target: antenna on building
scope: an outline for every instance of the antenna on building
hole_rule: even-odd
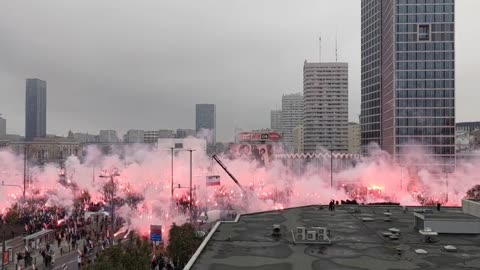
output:
[[[321,62],[321,52],[322,48],[321,45],[322,39],[321,41],[321,36],[319,36],[319,62]]]
[[[336,30],[335,43],[335,61],[338,62],[338,52],[337,37],[337,33],[338,33]]]

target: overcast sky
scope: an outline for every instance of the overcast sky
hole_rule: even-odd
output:
[[[47,80],[47,129],[50,134],[66,135],[68,131],[97,133],[101,129],[115,129],[122,133],[129,129],[195,128],[195,103],[213,103],[217,105],[218,141],[231,141],[235,128],[254,129],[270,127],[270,109],[280,108],[281,94],[302,91],[302,71],[304,60],[318,61],[318,37],[322,35],[322,61],[335,61],[335,33],[338,32],[338,60],[349,62],[349,118],[357,122],[360,111],[360,0],[238,0],[166,1],[80,0],[72,1],[58,0],[4,1],[0,2],[0,111],[7,120],[7,133],[24,134],[25,78],[35,77]],[[477,21],[480,0],[456,0],[457,102],[457,121],[480,120],[478,101],[480,97],[478,74],[480,59],[478,48],[480,37],[480,25]]]

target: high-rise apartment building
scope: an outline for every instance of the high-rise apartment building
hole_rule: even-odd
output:
[[[196,104],[196,126],[197,136],[203,137],[207,140],[209,147],[215,146],[216,142],[216,111],[215,104]]]
[[[46,114],[47,98],[46,100],[47,92],[47,86],[45,81],[38,79],[26,79],[26,95],[25,118],[25,139],[29,141],[37,138],[46,137]]]
[[[301,93],[296,93],[292,94],[283,95],[282,98],[281,123],[281,127],[280,131],[282,132],[283,140],[286,144],[290,151],[293,147],[293,129],[298,126],[302,124],[303,116],[303,97]]]
[[[6,138],[6,119],[1,117],[0,118],[0,139]]]
[[[305,61],[304,66],[304,113],[303,117],[304,139],[304,149],[305,153],[314,153],[325,149],[340,152],[348,152],[348,64],[339,62],[331,63],[309,63]]]
[[[270,117],[270,129],[274,131],[281,132],[281,121],[282,111],[280,110],[271,110]]]
[[[414,151],[418,152],[418,147],[422,146],[424,154],[422,162],[415,164],[421,167],[428,167],[435,170],[453,170],[455,163],[455,79],[454,0],[361,0],[362,70],[361,141],[363,146],[375,141],[399,162],[404,162],[405,154]]]

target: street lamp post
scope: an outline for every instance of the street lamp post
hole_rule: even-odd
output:
[[[333,188],[333,143],[330,144],[330,150],[329,148],[330,154],[330,176],[331,184],[331,188]]]
[[[193,166],[192,162],[193,158],[192,155],[195,150],[191,149],[176,149],[179,151],[186,151],[190,152],[190,171],[189,200],[189,209],[190,220],[192,221],[193,214],[192,213],[192,209],[193,205],[192,200],[193,202],[192,185],[192,178]],[[173,202],[174,191],[173,172],[173,158],[174,150],[177,148],[172,147],[168,149],[172,150],[171,151],[171,198]]]
[[[445,180],[446,186],[446,203],[448,203],[449,196],[448,192],[449,194],[449,184],[448,171],[445,165],[444,167],[445,178],[446,182]]]
[[[172,147],[170,148],[171,152],[171,200],[173,200],[174,190],[173,184],[174,185],[173,181],[174,181],[173,175],[174,171],[173,173],[174,166],[173,161],[174,163],[174,149],[176,148]]]
[[[23,193],[23,202],[25,202],[25,192],[24,187],[23,189],[21,185],[7,184],[5,184],[3,180],[2,182],[2,186],[11,187],[17,187],[21,189]]]
[[[28,170],[27,172],[28,163],[28,159],[27,154],[28,156],[28,152],[27,150],[28,146],[27,143],[24,147],[24,171],[23,188],[23,196],[25,200],[26,186],[27,182],[27,178]]]
[[[190,188],[189,193],[190,198],[189,202],[190,218],[190,222],[193,222],[193,208],[192,210],[193,205],[192,200],[193,202],[192,184],[192,153],[196,150],[189,149],[188,150],[190,153]]]
[[[5,228],[3,228],[2,239],[2,268],[0,269],[4,270],[5,268],[4,269],[5,265],[5,262],[3,261],[5,257],[5,255],[4,257],[6,247],[5,238]]]
[[[404,166],[400,164],[401,173],[400,184],[400,190],[402,193],[403,189],[403,170]]]
[[[114,218],[115,212],[115,204],[114,200],[115,194],[115,189],[114,176],[119,176],[118,172],[115,172],[115,173],[108,175],[100,175],[101,178],[108,178],[110,179],[111,189],[111,203],[110,201],[111,207],[111,245],[112,247],[114,242],[115,224],[115,216]]]

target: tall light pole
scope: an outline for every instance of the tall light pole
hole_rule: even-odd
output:
[[[111,246],[113,246],[115,229],[115,216],[114,218],[115,212],[115,204],[114,200],[115,192],[115,187],[114,178],[115,176],[119,176],[118,172],[117,172],[106,175],[100,175],[101,178],[108,178],[110,179],[111,189],[111,194],[110,192],[111,198],[111,203],[110,201],[111,207],[111,233],[110,231],[111,236],[110,243],[111,241]]]
[[[25,202],[25,192],[21,185],[7,184],[4,183],[4,181],[2,181],[2,186],[11,187],[17,187],[21,189],[23,193],[23,202]]]
[[[330,146],[330,151],[329,149],[330,153],[330,176],[331,184],[331,188],[333,188],[333,143],[331,143]]]
[[[448,190],[449,187],[448,183],[449,185],[448,180],[449,180],[448,177],[448,171],[445,165],[444,164],[444,169],[446,184],[446,203],[448,203],[448,198],[449,200],[448,195],[449,197]]]
[[[403,166],[404,165],[400,164],[401,173],[400,184],[400,190],[402,193],[403,189]]]
[[[26,187],[27,181],[27,176],[28,156],[27,158],[28,152],[27,150],[28,144],[25,144],[24,147],[24,171],[23,192],[23,196],[25,200]]]
[[[192,200],[193,202],[192,184],[192,155],[194,150],[190,149],[186,150],[190,152],[190,178],[189,193],[190,198],[189,202],[190,216],[190,222],[193,223],[193,205]]]
[[[174,190],[174,186],[173,188],[174,182],[173,178],[174,180],[173,174],[174,166],[173,161],[174,163],[174,149],[176,148],[172,147],[170,148],[171,152],[171,199],[173,202]]]
[[[5,267],[4,256],[6,247],[5,238],[5,228],[3,228],[2,239],[2,268],[0,269],[4,270],[5,268],[3,267]]]

